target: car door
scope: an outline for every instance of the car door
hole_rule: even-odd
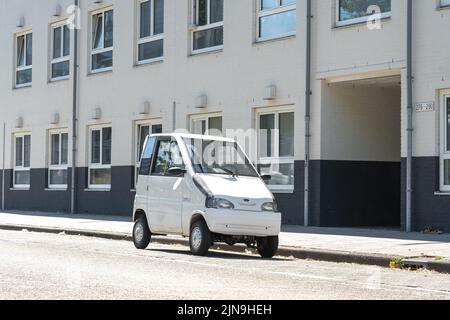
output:
[[[148,211],[148,204],[149,182],[153,155],[156,143],[156,137],[147,137],[143,146],[143,151],[140,157],[137,180],[136,185],[136,200],[135,200],[137,208],[144,210],[147,214],[147,217],[150,218]]]
[[[176,139],[169,137],[159,137],[157,141],[151,172],[149,179],[148,208],[151,217],[150,222],[150,227],[153,233],[160,233],[181,234],[182,230],[181,224],[182,204],[184,193],[184,177],[176,177],[170,176],[168,172],[170,168],[177,167],[184,167],[180,150]]]

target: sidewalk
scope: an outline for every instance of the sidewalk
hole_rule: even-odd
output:
[[[437,271],[450,273],[450,234],[438,235],[430,235],[419,233],[404,233],[392,230],[348,229],[332,228],[307,228],[295,226],[285,226],[280,236],[280,247],[279,254],[282,256],[326,261],[355,263],[384,266],[388,266],[392,260],[401,261],[404,265],[414,267],[424,267]],[[57,214],[39,213],[6,212],[0,214],[0,229],[19,230],[26,229],[30,231],[43,232],[62,233],[116,239],[131,240],[132,221],[127,217],[88,215],[78,215],[74,216]],[[168,237],[155,237],[154,241],[162,243],[187,245],[187,239],[175,236]],[[230,247],[225,245],[217,245],[215,249],[239,252],[244,252],[248,249],[243,246]]]

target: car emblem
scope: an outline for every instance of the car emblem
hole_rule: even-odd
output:
[[[253,206],[256,204],[249,199],[243,199],[243,202],[242,200],[241,205],[246,206]]]

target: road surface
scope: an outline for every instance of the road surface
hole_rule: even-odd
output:
[[[130,242],[73,236],[0,230],[0,299],[208,299],[388,299],[450,299],[450,276],[426,271],[412,272],[365,266],[279,258],[270,260],[264,260],[255,255],[244,255],[216,252],[205,258],[191,256],[187,247],[151,244],[148,250],[138,252]]]

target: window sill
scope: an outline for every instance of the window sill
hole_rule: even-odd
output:
[[[49,80],[48,83],[49,84],[57,83],[70,80],[70,76],[66,76],[68,77],[64,77],[54,78]]]
[[[30,84],[18,85],[16,85],[12,88],[15,90],[23,89],[27,88],[31,88],[32,86],[31,82]]]
[[[161,64],[164,62],[164,58],[162,56],[161,58],[157,58],[155,59],[138,62],[135,62],[134,67],[137,68],[141,67],[154,65]]]
[[[92,70],[89,72],[88,72],[87,76],[104,75],[108,74],[112,74],[113,70],[112,68],[106,68],[104,69]]]
[[[294,189],[295,188],[282,190],[278,189],[271,189],[270,186],[268,186],[269,190],[274,194],[294,194]]]
[[[445,5],[443,6],[439,6],[437,7],[437,11],[441,11],[450,9],[450,5]]]
[[[257,39],[256,40],[253,45],[257,45],[275,42],[292,39],[296,38],[296,34],[294,33],[292,34],[276,36],[278,37],[265,38]]]
[[[67,186],[66,188],[48,188],[44,189],[44,191],[49,192],[67,192],[68,190]]]
[[[11,191],[29,191],[31,190],[30,187],[14,187],[9,189]]]
[[[433,194],[436,196],[450,196],[450,191],[438,191]]]
[[[195,52],[197,51],[192,51],[189,56],[190,57],[195,57],[207,55],[214,54],[222,53],[224,51],[223,47],[219,47],[221,48],[216,48],[209,50],[205,49],[205,51],[201,51]]]
[[[367,19],[361,20],[357,19],[359,20],[349,20],[345,22],[336,22],[334,26],[333,25],[332,30],[337,30],[347,28],[356,27],[364,25],[367,25],[368,20]],[[389,20],[391,20],[391,15],[389,15],[381,18],[381,22],[385,22]]]
[[[87,192],[111,192],[111,188],[85,188],[84,191]]]

